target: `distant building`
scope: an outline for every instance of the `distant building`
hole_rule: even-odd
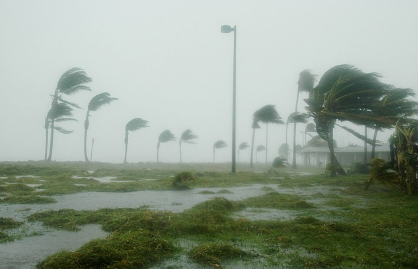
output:
[[[335,154],[338,161],[342,166],[350,166],[354,163],[363,162],[364,160],[364,147],[355,145],[354,146],[350,146],[338,148],[335,148]],[[329,160],[329,151],[328,147],[307,147],[301,150],[304,165],[308,166],[311,165],[325,165]],[[375,147],[375,158],[380,158],[389,161],[390,159],[390,152],[389,143],[385,143]],[[367,147],[367,160],[370,161],[371,159],[371,154],[372,148],[369,144]]]

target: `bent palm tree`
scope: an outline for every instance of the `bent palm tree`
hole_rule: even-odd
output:
[[[284,124],[274,105],[266,105],[254,112],[253,117],[253,141],[254,139],[254,132],[255,128],[259,127],[258,123],[261,122],[266,124],[266,147],[265,145],[266,151],[266,163],[267,161],[268,132],[268,124],[271,123],[280,124]],[[252,155],[250,165],[252,168]],[[252,142],[252,149],[253,147],[254,146]]]
[[[124,139],[125,145],[125,152],[124,163],[126,163],[127,157],[128,139],[129,131],[134,131],[138,130],[142,128],[148,127],[147,124],[149,122],[140,118],[134,118],[126,124],[125,131],[125,141]]]
[[[164,130],[159,136],[157,146],[157,162],[159,162],[159,152],[160,144],[176,140],[176,138],[172,133],[170,130]]]
[[[213,162],[215,162],[215,150],[218,149],[225,148],[227,145],[227,143],[222,140],[218,140],[218,141],[214,143],[213,148]]]
[[[55,125],[56,118],[53,117],[53,113],[56,109],[55,107],[63,103],[73,107],[79,108],[76,104],[66,101],[61,97],[64,95],[71,95],[76,93],[82,90],[86,90],[90,91],[90,88],[84,84],[92,81],[90,77],[88,77],[84,70],[80,68],[72,68],[64,73],[60,78],[57,84],[52,100],[51,107],[48,113],[47,118],[45,122],[45,129],[47,130],[46,139],[48,145],[48,129],[51,129],[49,152],[48,158],[45,157],[47,161],[51,161],[52,157],[54,137],[54,130],[58,130]],[[46,144],[46,152],[48,146]]]
[[[283,157],[287,159],[286,160],[288,159],[289,151],[289,145],[287,143],[283,143],[283,145],[282,143],[278,150],[279,156],[279,157]]]
[[[331,171],[331,176],[335,176],[337,172],[341,174],[346,174],[340,165],[335,155],[333,143],[333,131],[336,121],[349,121],[357,125],[363,125],[373,128],[377,123],[386,124],[390,121],[387,117],[380,117],[375,114],[374,110],[378,102],[387,92],[386,86],[378,80],[378,75],[374,73],[365,73],[355,67],[347,65],[340,65],[332,68],[323,75],[318,85],[313,89],[311,98],[305,100],[309,107],[305,107],[314,118],[318,134],[322,138],[328,142],[332,170]]]
[[[195,142],[191,140],[197,139],[195,138],[199,137],[193,133],[191,129],[186,129],[182,134],[179,140],[180,158],[180,163],[182,163],[182,142],[188,143],[191,144],[195,144]]]
[[[105,92],[103,92],[93,97],[89,102],[87,112],[84,126],[85,130],[84,135],[84,150],[85,162],[89,162],[89,160],[87,154],[87,134],[89,126],[89,120],[90,112],[96,111],[101,107],[104,105],[109,104],[113,101],[117,100],[117,98],[112,98],[109,93]]]
[[[238,163],[239,161],[240,151],[245,149],[249,147],[248,143],[246,142],[244,142],[240,144],[238,150]]]
[[[263,145],[259,145],[256,149],[256,162],[258,162],[258,152],[260,152],[266,150],[266,147]]]
[[[272,165],[272,166],[268,172],[268,174],[272,174],[271,173],[275,167],[276,168],[286,167],[287,161],[287,159],[283,157],[277,157],[273,160]]]

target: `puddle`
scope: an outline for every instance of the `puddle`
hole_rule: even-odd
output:
[[[25,178],[39,178],[39,176],[29,175],[23,175],[21,176],[15,176],[16,179]]]
[[[93,180],[97,181],[101,183],[120,183],[133,182],[131,181],[115,181],[114,179],[118,178],[116,177],[111,176],[103,177],[86,177],[72,176],[73,179],[86,179]]]
[[[0,244],[0,254],[1,268],[14,269],[30,269],[35,268],[37,263],[43,260],[48,256],[54,253],[64,250],[74,251],[91,240],[97,238],[103,238],[107,237],[108,233],[102,231],[100,225],[87,225],[79,227],[82,229],[78,232],[60,231],[48,231],[39,236],[24,237],[24,239],[12,242]]]

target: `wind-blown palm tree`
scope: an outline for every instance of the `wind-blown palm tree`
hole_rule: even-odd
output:
[[[179,140],[180,158],[180,163],[182,163],[182,142],[190,144],[195,144],[194,140],[193,142],[192,140],[196,139],[198,136],[194,134],[192,130],[190,129],[186,129],[182,134]]]
[[[89,126],[89,120],[90,112],[96,111],[101,107],[104,105],[109,104],[114,101],[118,99],[116,98],[110,97],[110,93],[104,92],[93,97],[90,101],[88,105],[84,127],[85,130],[84,135],[84,150],[85,162],[89,162],[89,160],[87,154],[87,134]]]
[[[213,162],[215,162],[215,150],[218,149],[225,148],[227,145],[227,143],[222,140],[218,140],[218,141],[214,143],[213,148]]]
[[[54,130],[60,130],[55,128],[55,124],[57,117],[54,111],[58,111],[57,110],[56,106],[63,103],[69,106],[79,108],[76,104],[66,101],[62,98],[64,94],[65,95],[71,95],[83,90],[87,90],[90,91],[90,88],[84,84],[92,81],[90,77],[88,77],[84,70],[80,68],[72,68],[64,73],[60,78],[57,84],[56,88],[52,97],[52,101],[50,110],[49,110],[45,121],[46,137],[47,144],[48,144],[48,130],[50,129],[49,155],[46,159],[47,161],[51,161],[52,157],[54,137]],[[49,146],[46,144],[46,148]]]
[[[282,143],[278,150],[279,156],[279,157],[283,157],[287,159],[286,160],[288,159],[289,151],[289,145],[287,143],[283,143],[283,145]]]
[[[284,124],[274,105],[266,105],[254,112],[253,117],[253,140],[254,141],[254,137],[255,129],[259,127],[258,123],[261,122],[266,124],[266,164],[267,162],[268,140],[268,124],[271,123],[280,124]],[[253,142],[252,143],[251,157],[250,166],[253,167],[253,161],[252,163],[253,155],[253,150],[254,142]]]
[[[48,139],[49,129],[51,125],[52,120],[54,121],[54,125],[53,128],[58,131],[64,134],[68,134],[74,132],[65,129],[61,127],[55,125],[55,123],[59,122],[72,121],[77,121],[76,119],[72,118],[72,110],[73,110],[68,104],[64,103],[58,103],[52,107],[49,111],[46,118],[45,119],[45,126],[44,126],[46,133],[45,154],[45,160],[47,160],[48,156]]]
[[[125,131],[125,140],[124,138],[125,146],[125,153],[124,162],[125,164],[127,159],[127,155],[128,141],[129,131],[135,131],[149,126],[147,126],[148,121],[144,120],[140,118],[134,118],[126,124]]]
[[[256,152],[256,162],[258,162],[258,152],[260,152],[266,150],[266,147],[263,145],[259,145],[258,147],[257,145]]]
[[[290,123],[294,123],[293,142],[293,159],[292,168],[297,168],[296,163],[296,149],[295,151],[296,145],[296,130],[295,128],[297,123],[307,123],[308,119],[308,114],[305,113],[293,112],[288,117],[286,124],[286,145],[287,143],[287,134],[288,124]]]
[[[170,130],[164,130],[159,136],[157,146],[157,162],[159,162],[159,152],[160,144],[176,140],[176,138]]]
[[[240,151],[245,149],[249,147],[248,143],[247,142],[243,142],[239,145],[238,152],[238,163],[239,161]]]
[[[331,176],[335,176],[337,172],[340,174],[346,174],[336,158],[333,145],[333,130],[336,121],[349,121],[358,125],[364,125],[368,127],[374,127],[378,123],[385,124],[390,120],[386,117],[377,116],[374,111],[375,108],[380,99],[387,94],[387,89],[385,85],[378,80],[378,75],[374,73],[365,73],[355,67],[347,65],[340,65],[332,68],[325,73],[316,87],[312,90],[312,94],[310,98],[305,100],[308,105],[307,109],[314,118],[318,134],[322,138],[327,141],[330,152],[331,168]]]

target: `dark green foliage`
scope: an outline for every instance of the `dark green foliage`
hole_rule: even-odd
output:
[[[185,188],[189,188],[189,183],[194,182],[198,179],[190,172],[181,172],[175,176],[172,182],[173,187],[183,189]]]
[[[144,231],[129,231],[131,232],[119,233],[115,232],[112,235],[105,239],[94,240],[86,244],[78,250],[74,252],[63,252],[50,256],[39,264],[36,268],[115,268],[145,268],[151,264],[156,262],[171,254],[174,250],[174,246],[168,241],[155,234]]]
[[[295,195],[287,194],[283,194],[275,192],[270,192],[262,196],[248,198],[242,201],[245,206],[259,208],[268,208],[287,209],[310,208],[314,208],[313,204],[308,203],[300,198],[299,196]]]
[[[15,221],[15,220],[10,218],[6,218],[0,217],[0,230],[4,230],[17,228],[18,227],[22,225],[24,224],[21,222]]]
[[[252,256],[246,252],[234,246],[227,244],[208,244],[206,245],[201,245],[197,246],[190,250],[188,254],[189,258],[199,263],[208,265],[212,266],[216,268],[220,268],[222,260],[237,259],[243,259],[248,258]]]
[[[369,174],[370,172],[370,164],[366,164],[358,162],[352,165],[352,172],[354,173],[365,174]]]

